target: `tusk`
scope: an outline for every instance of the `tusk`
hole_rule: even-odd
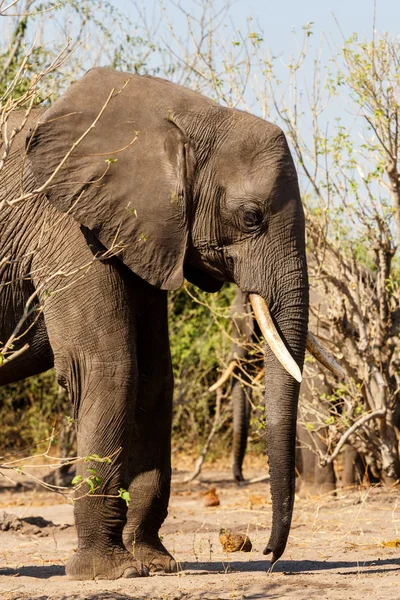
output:
[[[223,385],[229,378],[231,376],[237,365],[237,361],[231,361],[228,366],[227,368],[217,381],[210,387],[208,391],[210,392],[214,392],[215,391]]]
[[[257,294],[249,294],[250,301],[257,321],[265,340],[268,344],[275,355],[282,365],[298,382],[302,382],[302,375],[299,367],[291,355],[279,334],[274,324],[267,305],[264,299]]]
[[[339,364],[335,359],[320,343],[314,336],[314,335],[308,332],[307,339],[307,348],[308,352],[312,355],[324,366],[328,369],[335,375],[341,379],[345,379],[345,372]]]

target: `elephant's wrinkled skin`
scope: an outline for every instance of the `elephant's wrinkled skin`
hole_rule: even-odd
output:
[[[13,197],[47,183],[46,194],[5,208],[0,221],[1,249],[2,317],[1,340],[5,340],[17,323],[30,296],[44,308],[41,314],[17,344],[30,343],[29,350],[0,369],[2,385],[55,366],[59,381],[69,392],[77,419],[79,455],[113,456],[112,464],[87,461],[78,467],[84,478],[88,468],[95,468],[103,483],[95,496],[87,495],[75,502],[78,550],[66,567],[72,578],[113,578],[141,574],[141,560],[149,569],[171,571],[177,567],[157,535],[167,513],[171,477],[170,454],[172,378],[167,322],[167,290],[178,289],[185,277],[207,291],[217,291],[224,281],[235,281],[242,291],[259,294],[267,303],[277,327],[297,364],[302,370],[308,323],[308,294],[304,218],[294,165],[283,133],[276,126],[243,112],[225,108],[187,89],[156,78],[119,73],[105,69],[93,69],[33,123],[25,161],[22,135],[1,175],[1,199]],[[299,386],[266,346],[265,361],[268,374],[265,397],[273,505],[272,532],[266,551],[276,561],[285,549],[291,521],[294,496],[296,416]],[[117,494],[120,488],[129,489],[131,500],[129,510]]]

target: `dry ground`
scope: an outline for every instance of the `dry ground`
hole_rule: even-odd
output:
[[[20,521],[17,530],[0,531],[0,600],[57,600],[210,599],[249,599],[342,600],[381,599],[400,600],[400,548],[383,546],[382,542],[400,539],[400,489],[384,490],[378,488],[359,491],[340,491],[336,497],[329,496],[297,500],[289,544],[283,559],[276,565],[272,573],[267,573],[268,563],[262,553],[268,537],[271,515],[268,484],[260,483],[239,488],[230,481],[229,471],[217,471],[208,469],[203,471],[200,481],[185,485],[179,482],[185,473],[175,471],[169,516],[162,531],[165,544],[180,562],[181,573],[172,575],[154,575],[142,579],[77,582],[67,580],[64,574],[65,562],[76,546],[76,536],[73,524],[72,507],[60,501],[58,496],[36,490],[21,492],[6,487],[6,482],[0,493],[0,512],[14,513],[21,517],[40,516],[54,524]],[[230,528],[232,532],[247,533],[253,542],[252,553],[225,554],[219,543],[219,528]],[[219,507],[204,508],[204,494],[210,486],[216,486],[221,503]]]

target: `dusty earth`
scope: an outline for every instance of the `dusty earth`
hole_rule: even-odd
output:
[[[173,600],[277,599],[314,600],[400,599],[400,547],[396,547],[396,539],[400,545],[400,489],[383,490],[378,488],[355,491],[343,490],[337,494],[297,500],[289,544],[283,559],[276,564],[272,572],[268,572],[269,563],[261,553],[267,541],[271,519],[271,507],[268,483],[260,483],[239,487],[230,481],[230,472],[205,469],[199,480],[189,484],[181,483],[185,472],[175,470],[169,516],[162,530],[164,542],[180,563],[180,573],[171,575],[156,574],[146,578],[125,580],[76,582],[68,580],[64,574],[64,564],[76,547],[72,507],[56,495],[38,490],[17,490],[4,480],[0,493],[0,600],[127,600],[142,599]],[[251,552],[226,554],[219,543],[219,532],[221,528],[248,535],[254,545]],[[204,495],[210,487],[215,487],[221,506],[205,508]]]

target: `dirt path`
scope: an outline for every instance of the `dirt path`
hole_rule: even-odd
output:
[[[294,520],[289,544],[283,559],[275,567],[272,573],[267,573],[268,563],[262,553],[268,537],[271,515],[268,485],[264,483],[239,488],[229,481],[229,472],[205,472],[202,477],[203,481],[187,485],[174,481],[169,516],[161,532],[166,546],[180,562],[181,573],[173,575],[154,575],[143,579],[83,582],[69,581],[64,574],[64,563],[77,545],[71,506],[57,503],[57,497],[39,491],[20,493],[3,490],[0,494],[0,512],[14,513],[20,517],[40,516],[55,525],[32,521],[1,531],[0,599],[5,600],[64,600],[203,599],[216,600],[245,599],[342,600],[381,599],[400,600],[400,548],[382,546],[382,542],[400,539],[400,490],[385,491],[378,489],[359,492],[340,492],[336,498],[330,496],[296,502]],[[219,542],[220,528],[248,534],[253,544],[251,553],[225,554]],[[221,504],[214,508],[204,508],[204,491],[215,485]],[[0,514],[0,529],[6,520]]]

